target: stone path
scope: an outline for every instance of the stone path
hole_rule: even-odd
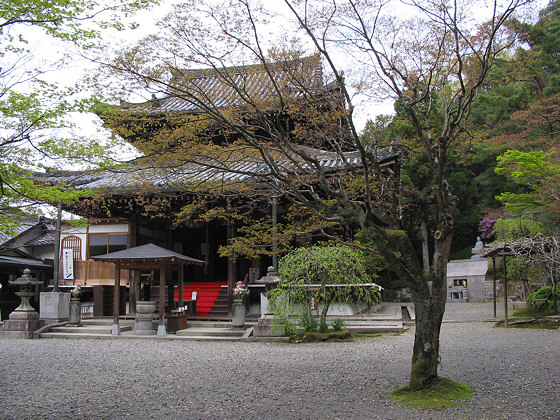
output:
[[[291,344],[268,343],[82,339],[78,340],[25,340],[0,338],[0,419],[115,419],[128,418],[151,419],[492,419],[560,419],[560,331],[496,329],[491,322],[481,322],[492,315],[492,304],[454,304],[447,307],[441,335],[441,375],[471,385],[475,390],[473,401],[445,411],[426,411],[408,408],[395,403],[388,395],[391,390],[406,383],[409,372],[414,329],[399,335],[388,335],[345,343]]]

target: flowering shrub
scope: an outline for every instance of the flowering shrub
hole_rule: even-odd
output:
[[[334,331],[342,331],[345,327],[345,321],[342,319],[338,319],[337,317],[332,323],[332,327]]]
[[[233,295],[235,299],[242,299],[247,293],[248,295],[248,289],[246,285],[241,281],[237,281],[235,288],[233,290]]]
[[[79,283],[72,289],[71,293],[71,297],[74,298],[80,298],[80,297],[82,293],[82,285],[83,284]]]
[[[491,239],[494,235],[494,225],[498,218],[497,216],[486,215],[480,222],[479,226],[479,230],[481,234],[480,238],[484,240]]]

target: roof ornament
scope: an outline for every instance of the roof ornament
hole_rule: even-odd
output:
[[[154,107],[160,107],[161,105],[159,100],[154,93],[152,93],[151,100],[151,105]]]

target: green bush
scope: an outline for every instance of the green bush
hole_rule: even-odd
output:
[[[309,248],[299,248],[282,257],[279,262],[279,280],[277,287],[266,293],[270,304],[274,309],[274,325],[284,325],[289,332],[298,330],[291,319],[296,312],[309,305],[309,300],[313,299],[321,305],[320,320],[326,324],[326,318],[331,302],[363,302],[372,308],[380,298],[380,293],[373,281],[373,274],[368,274],[365,266],[363,253],[344,245],[331,246],[313,246]],[[300,323],[299,328],[304,330],[313,326],[307,317]]]
[[[535,310],[542,311],[552,304],[552,286],[543,286],[535,292],[529,294],[526,300],[526,303]],[[560,291],[560,284],[556,284],[556,292],[559,293]],[[538,301],[542,299],[546,299],[546,302]]]
[[[328,330],[328,325],[326,321],[325,320],[321,320],[321,322],[319,324],[319,332],[322,333],[326,333]]]
[[[315,332],[319,329],[319,324],[316,318],[310,314],[304,313],[301,318],[300,325],[301,329],[305,332]]]
[[[344,320],[340,319],[335,319],[332,323],[332,327],[334,331],[341,331],[344,329],[345,325],[345,324]]]

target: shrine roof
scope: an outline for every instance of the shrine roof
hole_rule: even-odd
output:
[[[171,86],[170,92],[159,98],[153,95],[151,100],[139,103],[121,102],[117,109],[135,114],[159,115],[174,112],[189,113],[194,113],[202,110],[202,102],[205,107],[220,109],[231,106],[244,106],[251,102],[266,101],[279,95],[277,89],[283,90],[297,97],[326,91],[330,86],[324,84],[321,63],[318,55],[269,63],[265,69],[263,64],[204,69],[176,69],[172,71]]]
[[[269,166],[257,157],[244,157],[235,156],[228,162],[221,161],[215,165],[192,162],[182,163],[181,165],[157,166],[147,165],[131,162],[129,167],[116,171],[70,171],[42,174],[36,174],[38,178],[50,183],[62,183],[76,189],[102,189],[117,192],[136,191],[139,187],[152,188],[162,191],[184,191],[191,187],[207,182],[239,182],[249,184],[262,184],[272,180]],[[320,165],[325,171],[334,173],[349,167],[358,167],[362,166],[360,153],[356,151],[348,152],[342,154],[305,147],[305,152],[317,159]],[[381,165],[395,161],[399,155],[398,148],[392,146],[378,151],[377,158]],[[310,165],[304,163],[297,169],[303,173],[312,169]],[[278,168],[291,166],[286,158],[286,163],[278,162]]]
[[[203,265],[204,261],[193,258],[149,243],[147,244],[103,255],[93,256],[92,259],[98,261],[132,263],[165,261],[176,262],[187,264]]]
[[[54,244],[54,234],[55,228],[52,224],[53,220],[48,220],[40,219],[38,222],[37,218],[27,218],[18,225],[13,228],[11,232],[0,232],[0,250],[10,247],[10,243],[14,241],[23,235],[30,233],[29,238],[18,245],[20,246],[46,246]]]
[[[0,266],[5,265],[22,267],[43,268],[51,268],[51,266],[42,262],[42,261],[30,258],[19,257],[0,255]]]

